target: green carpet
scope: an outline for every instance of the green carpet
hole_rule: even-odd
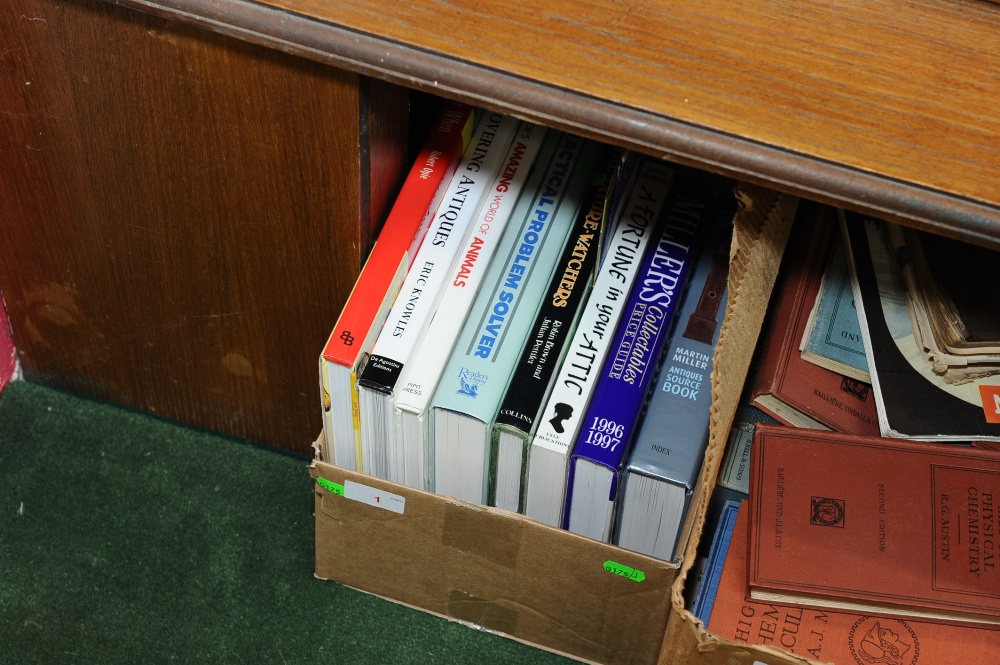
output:
[[[419,612],[313,577],[313,495],[305,459],[169,423],[151,416],[80,398],[25,382],[14,382],[0,396],[0,663],[226,663],[329,664],[352,663],[568,663],[572,661],[516,642]]]

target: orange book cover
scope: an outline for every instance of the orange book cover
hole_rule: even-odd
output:
[[[997,539],[1000,528],[996,506],[1000,496],[1000,453],[966,446],[903,441],[777,426],[758,426],[751,451],[749,576],[751,597],[876,613],[886,612],[931,620],[1000,624],[1000,572],[997,568]]]
[[[833,209],[815,203],[803,202],[792,232],[779,277],[779,284],[772,303],[773,311],[769,313],[770,321],[761,340],[760,363],[756,371],[752,391],[753,404],[786,425],[841,431],[862,434],[879,434],[876,401],[870,384],[846,377],[802,359],[800,344],[812,308],[817,296],[837,225]]]
[[[729,550],[718,586],[708,629],[715,635],[741,644],[777,647],[803,657],[837,665],[934,665],[963,662],[984,665],[1000,663],[996,630],[855,613],[807,608],[799,606],[759,602],[747,599],[748,507],[744,501],[739,511]]]

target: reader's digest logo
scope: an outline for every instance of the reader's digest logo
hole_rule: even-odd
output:
[[[460,387],[457,393],[463,395],[473,398],[478,397],[478,389],[488,381],[488,375],[482,372],[475,372],[463,367],[460,371],[458,376]]]

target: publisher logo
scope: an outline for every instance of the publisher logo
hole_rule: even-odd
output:
[[[870,385],[861,381],[848,377],[842,377],[841,390],[863,402],[867,401],[870,389]]]
[[[885,618],[861,617],[852,627],[849,636],[849,645],[851,654],[858,665],[916,665],[919,659],[919,645],[916,633],[906,622],[897,619]]]
[[[341,333],[340,338],[345,346],[352,346],[356,338],[348,331],[346,330]]]
[[[846,508],[845,500],[821,497],[811,497],[810,523],[817,526],[844,528],[844,524]]]
[[[480,372],[475,372],[463,367],[460,371],[458,376],[460,387],[457,393],[463,395],[473,398],[478,397],[478,389],[487,382],[488,378],[487,374]]]

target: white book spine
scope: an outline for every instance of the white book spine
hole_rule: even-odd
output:
[[[402,482],[411,487],[433,490],[433,480],[429,473],[426,457],[427,431],[427,410],[442,372],[481,284],[546,134],[546,128],[522,121],[517,128],[517,133],[471,226],[470,234],[462,248],[450,274],[451,279],[445,286],[439,305],[417,350],[405,367],[394,396],[395,408],[395,446],[402,450],[404,458]],[[416,419],[417,425],[408,429],[416,434],[416,441],[404,440],[403,418]]]
[[[525,510],[527,515],[550,524],[558,524],[558,517],[551,518],[536,497],[551,491],[535,493],[542,485],[549,486],[554,480],[532,472],[531,458],[536,447],[553,452],[567,460],[598,378],[633,283],[673,180],[674,170],[667,164],[648,159],[641,165],[591,292],[533,437],[529,451],[528,486]]]
[[[402,482],[402,463],[394,449],[392,394],[396,389],[405,366],[423,338],[457,258],[464,247],[481,202],[500,167],[501,160],[514,139],[518,120],[495,113],[485,113],[478,122],[473,136],[437,209],[430,227],[413,260],[410,268],[375,343],[370,357],[359,378],[359,388],[364,436],[365,469],[371,474],[396,482]]]

